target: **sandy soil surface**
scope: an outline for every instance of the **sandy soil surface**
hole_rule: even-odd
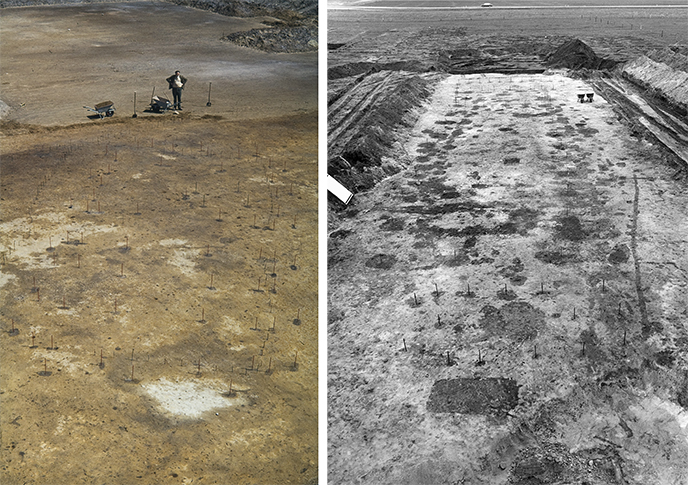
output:
[[[67,484],[316,483],[317,468],[317,166],[316,59],[314,55],[271,56],[211,41],[227,30],[255,23],[158,3],[2,10],[3,48],[3,99],[15,108],[2,127],[2,219],[0,223],[1,292],[0,379],[1,483]],[[176,66],[191,78],[182,113],[158,115],[124,110],[133,88],[159,83]],[[113,118],[90,120],[80,105],[111,98],[119,109]],[[203,79],[214,82],[212,107],[207,107]]]
[[[685,182],[675,181],[658,148],[632,137],[605,100],[596,94],[593,103],[577,103],[576,93],[593,92],[590,86],[562,75],[427,75],[438,83],[415,127],[396,136],[402,147],[389,152],[390,162],[409,167],[357,196],[349,208],[329,219],[329,316],[329,483],[408,483],[412,484],[503,483],[675,484],[688,482],[688,386],[686,371],[688,265]]]
[[[239,19],[164,3],[135,2],[127,3],[0,9],[2,45],[1,99],[13,109],[8,118],[25,123],[56,125],[85,122],[92,113],[82,107],[109,100],[115,102],[116,116],[131,117],[134,112],[134,92],[137,92],[137,111],[140,116],[149,116],[144,111],[148,106],[153,92],[173,100],[165,79],[178,69],[190,80],[183,92],[183,108],[199,115],[209,114],[222,116],[227,119],[253,119],[268,116],[281,116],[306,112],[317,109],[317,53],[287,54],[270,54],[237,46],[220,38],[226,34],[265,27],[260,18]],[[210,82],[211,107],[206,107]]]

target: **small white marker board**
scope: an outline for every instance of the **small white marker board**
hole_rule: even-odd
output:
[[[329,192],[330,192],[338,198],[345,204],[348,204],[353,196],[353,194],[340,183],[335,179],[328,174],[327,177],[327,188]]]

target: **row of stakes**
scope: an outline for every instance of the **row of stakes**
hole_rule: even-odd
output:
[[[10,336],[15,336],[19,334],[19,329],[15,327],[14,319],[11,319],[11,330],[8,332]],[[32,292],[37,294],[37,301],[40,301],[40,289],[36,284],[36,280],[34,275],[33,282]],[[214,274],[211,273],[208,289],[212,290],[216,289],[214,285]],[[271,275],[276,281],[276,251],[273,260],[273,272]],[[296,318],[291,322],[295,325],[301,324],[299,307]],[[206,323],[204,307],[202,308],[199,322]],[[276,316],[273,316],[273,325],[269,330],[274,333],[276,328]],[[30,348],[36,348],[35,343],[36,334],[31,334],[32,344]],[[291,369],[298,369],[297,357],[298,357],[298,351]],[[120,277],[124,277],[124,263],[120,264]],[[43,359],[46,367],[42,375],[51,375],[47,370],[47,359]],[[58,308],[67,309],[66,299],[63,295],[62,306]],[[128,236],[126,236],[124,249],[129,251],[129,245]],[[51,336],[51,345],[47,350],[55,350],[53,336]],[[251,330],[259,330],[258,325],[258,317],[256,317],[254,326]],[[49,238],[49,246],[48,251],[53,251],[52,238]],[[271,373],[272,365],[272,357],[268,365],[268,372]],[[290,269],[296,270],[296,256]],[[117,313],[117,298],[114,301],[114,312]],[[210,256],[210,246],[208,245],[206,252],[206,256]],[[80,255],[77,255],[77,267],[80,267]],[[261,247],[258,260],[262,259],[263,251]],[[134,367],[132,362],[132,382],[134,379]],[[260,291],[261,277],[258,283],[258,289],[255,291]],[[101,349],[101,361],[100,366],[103,367],[103,358]],[[250,370],[254,370],[254,356]],[[276,293],[276,288],[274,284],[271,292]],[[80,244],[84,243],[82,231]],[[69,241],[69,232],[66,239]],[[267,282],[268,275],[265,276]],[[263,351],[261,349],[261,356]]]
[[[90,214],[90,202],[97,202],[97,213],[101,213],[101,203],[96,198],[95,188],[93,188],[92,201],[86,201],[86,212]],[[270,214],[274,213],[274,200],[279,197],[279,187],[275,187],[274,199],[271,188],[270,193],[271,201]],[[272,159],[269,159],[268,167],[265,169],[266,182],[273,182],[274,178],[274,172],[268,173],[267,168],[271,168]],[[47,174],[37,189],[37,198],[39,194],[40,188],[47,184]],[[248,193],[243,207],[250,207],[250,195]],[[272,219],[272,228],[268,222],[268,229],[276,230],[276,219]],[[217,221],[222,222],[222,208],[218,209],[218,216]],[[50,252],[54,251],[52,244],[52,236],[50,239],[48,251]],[[295,215],[292,223],[291,228],[296,230],[296,217]],[[135,215],[141,215],[138,201],[137,203]],[[254,220],[253,227],[257,229],[257,215],[254,214]],[[281,208],[278,204],[276,217],[280,217]],[[293,183],[290,184],[289,194],[293,196]],[[81,237],[81,241],[75,241],[75,244],[83,244],[83,231]],[[111,168],[109,162],[106,175],[111,174]],[[103,186],[103,174],[100,174],[100,186]],[[206,207],[204,193],[201,207]],[[237,193],[240,193],[240,180],[237,183]],[[287,169],[285,160],[282,171],[286,173]],[[185,191],[181,197],[188,198],[188,194]],[[223,166],[223,162],[220,163],[220,171],[224,171]],[[89,178],[92,178],[92,169],[89,169]],[[198,185],[196,182],[195,189],[195,193],[198,193]],[[256,157],[259,157],[258,148],[256,145]],[[71,199],[69,208],[73,207],[73,199]],[[67,234],[67,244],[69,244],[69,231]],[[209,244],[208,249],[205,256],[209,256]],[[6,262],[4,252],[3,254],[3,262]],[[128,241],[124,249],[128,250]],[[115,161],[117,160],[115,150]],[[106,146],[106,155],[107,153],[107,144]]]
[[[74,143],[70,143],[69,145],[62,145],[58,144],[53,148],[58,152],[62,147],[66,150],[63,154],[72,153]],[[203,141],[199,141],[199,152],[203,153],[205,151],[206,156],[211,156],[210,145],[206,145],[204,146]],[[257,160],[260,156],[258,143],[255,143],[255,152],[252,156]],[[105,149],[104,156],[109,156],[110,144],[108,140],[105,144]],[[134,142],[137,149],[143,146],[138,137],[134,137]],[[237,160],[241,159],[241,145],[236,146],[237,152]],[[180,146],[176,142],[171,140],[172,150],[177,152],[176,147]],[[150,142],[150,148],[155,147],[155,139],[151,137]],[[273,162],[272,157],[268,157],[268,167],[271,167]],[[114,157],[114,161],[117,161],[117,149],[113,149]],[[53,146],[49,145],[47,148],[48,152],[52,154]],[[184,147],[182,145],[179,151],[180,155],[184,153]],[[283,171],[286,171],[286,161],[284,161],[283,167]],[[84,147],[83,143],[77,145],[77,146]],[[163,139],[163,145],[165,143]],[[212,154],[215,155],[214,151]],[[188,148],[193,149],[193,147]]]
[[[272,167],[272,158],[269,158],[267,167],[264,167],[264,173],[267,184],[275,182],[275,171],[268,172]],[[86,200],[86,208],[85,212],[91,213],[90,202],[96,202],[97,204],[95,213],[101,213],[101,203],[96,197],[96,189],[93,187],[92,200]],[[107,172],[99,174],[100,182],[100,187],[104,186],[103,175],[109,175],[112,173],[110,163],[107,164]],[[44,175],[44,180],[40,182],[36,190],[36,199],[40,194],[40,189],[46,185],[48,180],[47,175]],[[250,207],[250,195],[248,193],[244,203],[244,207]],[[225,163],[220,160],[220,169],[216,172],[221,173],[225,172],[223,164]],[[189,196],[187,191],[183,191],[182,196],[183,200],[187,200]],[[293,182],[290,182],[289,195],[293,195]],[[283,165],[282,172],[287,172],[286,159]],[[222,211],[219,209],[218,221],[222,221]],[[274,198],[278,198],[279,190],[276,186]],[[138,202],[135,215],[140,215],[139,205]],[[201,207],[206,207],[204,193]],[[274,209],[274,202],[271,201],[271,207],[270,212],[273,213]],[[92,169],[89,169],[89,179],[93,178]],[[240,182],[237,182],[237,193],[240,193]],[[258,148],[256,145],[256,161],[259,156]],[[195,193],[198,193],[198,182],[195,185]],[[72,197],[69,208],[72,208],[74,204]],[[117,160],[117,153],[115,150],[115,163]],[[292,227],[295,227],[296,221],[295,219]],[[272,190],[270,190],[270,195],[272,200]],[[280,210],[280,206],[278,206],[278,217]],[[106,156],[108,147],[106,144]],[[274,230],[274,221],[272,229]],[[201,143],[201,151],[202,149],[202,141]],[[240,156],[240,148],[239,150],[239,158]]]
[[[257,162],[260,157],[259,147],[257,143],[255,146],[255,152],[252,156],[256,162]],[[205,156],[211,156],[210,146],[206,144],[205,149]],[[241,160],[241,146],[237,146],[237,160]],[[199,141],[199,152],[204,153],[204,146],[202,141]],[[105,151],[104,156],[108,156],[109,152],[109,142],[107,142],[105,146]],[[268,157],[268,164],[267,168],[272,168],[273,162],[272,157]],[[137,137],[135,137],[134,140],[137,150],[141,145]],[[282,172],[287,172],[287,161],[285,160],[282,167]],[[172,141],[172,151],[177,152],[176,148],[178,145]],[[221,161],[219,172],[225,172],[223,165],[223,161]],[[114,150],[114,161],[117,162],[117,150]],[[155,140],[151,138],[151,148],[155,147]],[[181,147],[178,153],[183,154],[184,152],[184,147]],[[110,165],[108,164],[108,174],[110,174]],[[162,161],[163,159],[162,154],[158,157]],[[71,144],[69,147],[69,151],[71,154]],[[276,163],[274,168],[277,168]]]
[[[266,286],[267,285],[268,277],[273,277],[273,288],[269,291],[274,294],[277,293],[276,288],[277,273],[276,272],[276,260],[273,264],[273,273],[265,275]],[[41,302],[40,287],[36,286],[36,279],[34,275],[33,280],[33,285],[31,292],[37,295],[36,301]],[[214,285],[214,273],[210,273],[209,285],[206,287],[210,290],[214,290],[218,289]],[[297,316],[293,321],[294,325],[300,325],[300,307],[297,311]],[[261,287],[261,283],[264,277],[259,277],[257,288],[252,291],[256,292],[262,292]],[[62,306],[57,307],[60,309],[70,309],[68,308],[65,295],[62,298]],[[11,335],[16,335],[15,330],[18,334],[18,330],[14,326],[14,320],[12,320],[12,329],[10,332]],[[117,313],[118,309],[118,300],[116,297],[113,302],[114,306],[114,313]],[[206,323],[204,309],[202,308],[200,323]],[[124,277],[124,263],[121,263],[119,277]],[[294,264],[290,266],[291,269],[296,270],[296,257],[294,260]],[[80,258],[78,257],[77,267],[80,267]]]
[[[277,258],[276,260],[276,249],[273,258],[273,266],[272,273],[265,275],[266,286],[269,276],[276,279],[277,275],[276,270]],[[80,240],[70,241],[70,233],[68,230],[67,235],[66,244],[70,244],[81,245],[85,244],[84,239],[84,234],[82,231]],[[37,294],[37,301],[40,301],[40,289],[36,285],[36,280],[34,275],[33,282],[32,292]],[[119,250],[126,251],[130,251],[129,241],[129,237],[125,235],[125,245]],[[293,270],[298,270],[297,258],[295,255],[289,268]],[[49,247],[45,250],[48,252],[54,252],[56,248],[52,246],[52,235],[49,238]],[[205,248],[204,256],[208,257],[212,256],[210,243]],[[210,280],[209,289],[214,289],[213,282],[214,274],[210,273]],[[119,276],[124,278],[124,263],[121,263]],[[81,255],[77,253],[77,268],[81,268]],[[258,281],[258,287],[253,291],[261,291],[260,288],[263,277],[261,276]],[[259,253],[258,260],[263,259],[263,249],[261,248]],[[274,284],[271,292],[276,293],[276,288]],[[266,268],[268,259],[265,259],[264,271]],[[13,248],[16,252],[16,241]],[[64,304],[62,308],[67,308]],[[12,251],[12,247],[10,247],[10,252]]]
[[[478,359],[475,363],[476,366],[482,366],[486,364],[482,351],[478,348]],[[468,297],[476,297],[475,292],[471,290],[470,284],[467,284],[466,292],[463,294]],[[432,294],[438,299],[441,295],[438,285],[434,282],[435,292]],[[622,344],[625,348],[627,344],[627,330],[624,328]],[[618,302],[617,316],[623,316],[622,307],[623,302]],[[550,293],[544,289],[544,283],[541,283],[541,289],[535,294],[539,295]],[[446,361],[448,366],[454,365],[450,357],[450,352],[447,350]],[[539,357],[536,344],[533,349],[533,358],[536,359]],[[576,320],[578,317],[575,306],[572,311],[572,320]],[[413,296],[415,306],[419,306],[420,302],[417,297],[414,291]],[[586,344],[583,340],[581,354],[583,357],[586,353]],[[402,340],[404,352],[408,352],[408,348],[404,337]],[[606,292],[606,282],[602,278],[602,292]],[[504,294],[508,294],[508,287],[506,283],[503,290],[499,290]],[[441,325],[441,316],[437,315],[438,325]]]
[[[80,233],[81,237],[74,240],[70,239],[70,234],[74,231],[66,231],[66,237],[65,244],[81,245],[85,244],[83,231]],[[56,248],[52,244],[52,236],[49,236],[49,247],[45,250],[48,252],[54,252]],[[129,237],[125,235],[125,246],[119,250],[127,251],[130,249],[129,244]],[[211,256],[210,249],[210,243],[206,247],[205,257]],[[296,229],[297,219],[295,215],[291,227],[292,229]],[[252,227],[257,228],[257,217],[254,213],[253,225]],[[9,248],[9,252],[16,251],[16,240],[11,248]],[[218,217],[217,221],[222,221],[222,212],[221,208]],[[77,255],[77,267],[80,267],[80,255]],[[273,219],[271,228],[269,229],[275,230],[275,219]],[[291,265],[292,269],[295,269],[296,263],[294,259],[294,264]],[[137,214],[140,214],[138,203],[137,204]],[[279,216],[279,205],[278,210],[277,216]],[[261,256],[258,258],[262,257],[262,248],[261,251]]]
[[[462,294],[468,297],[475,297],[476,293],[471,288],[469,283],[467,283],[466,291]],[[545,295],[551,293],[545,289],[544,282],[541,282],[540,290],[535,293],[537,295]],[[442,294],[439,289],[437,283],[433,283],[435,290],[432,294],[435,298],[439,298]],[[498,292],[505,295],[513,292],[509,290],[506,282],[503,288]],[[415,307],[421,305],[416,293],[414,291],[413,295]],[[606,293],[606,283],[605,279],[601,279],[601,291]],[[621,315],[622,302],[619,302],[619,315]],[[576,311],[574,306],[573,313],[573,319],[576,319]]]
[[[91,200],[85,200],[85,212],[91,214],[102,214],[101,201],[97,199],[94,188]],[[277,205],[275,209],[274,199],[278,198],[279,187],[275,187],[275,196],[272,195],[272,191],[270,191],[271,200],[270,213],[273,214],[276,212],[276,217],[280,217],[281,213],[281,206]],[[251,202],[250,193],[247,193],[242,205],[246,208],[251,208]],[[223,222],[222,216],[223,214],[222,208],[218,208],[218,216],[216,221]],[[200,208],[206,208],[206,195],[203,193]],[[189,195],[187,190],[182,193],[182,200],[189,200]],[[135,215],[141,215],[139,202],[137,201]],[[289,195],[293,195],[293,181],[289,188]],[[69,208],[74,208],[74,199],[71,198]],[[292,228],[296,228],[296,215],[294,217]],[[257,227],[255,222],[257,216],[254,214],[254,223],[253,227]],[[273,219],[273,225],[271,229],[275,230],[275,223]],[[96,203],[95,207],[91,207],[92,202]],[[37,198],[39,193],[37,188]],[[224,214],[228,214],[225,210]],[[240,182],[237,183],[239,187]]]
[[[47,358],[44,358],[44,370],[38,372],[38,375],[43,376],[51,376],[52,372],[48,371]],[[299,366],[298,361],[298,351],[296,351],[293,363],[291,364],[290,369],[294,371],[298,370]],[[135,379],[135,365],[132,358],[131,373],[130,382],[137,382]],[[268,369],[264,372],[270,376],[274,371],[272,364],[272,356],[269,360]],[[255,366],[255,355],[252,358],[251,368],[246,368],[246,371],[257,371],[260,369]],[[103,352],[101,348],[99,369],[105,369]],[[198,378],[202,375],[201,370],[201,362],[200,358],[196,364],[197,368],[197,374]],[[230,378],[229,395],[233,394],[232,387],[233,380]],[[53,348],[48,350],[54,350]]]
[[[276,317],[273,317],[273,324],[267,333],[260,350],[260,356],[262,356],[264,351],[266,342],[268,341],[270,332],[275,333],[276,329]],[[7,332],[11,336],[19,335],[19,330],[15,325],[14,319],[11,319],[11,329]],[[259,371],[260,365],[256,366],[254,354],[251,361],[251,367],[244,369],[247,371]],[[291,370],[298,370],[299,366],[298,361],[298,351],[295,351],[295,355],[294,360],[290,367]],[[44,370],[38,374],[46,377],[53,374],[47,370],[47,358],[44,358]],[[51,344],[45,349],[50,351],[59,350],[55,344],[53,335],[51,335]],[[35,349],[38,347],[35,342],[37,335],[33,333],[30,335],[31,341],[30,349]],[[99,369],[105,369],[103,350],[101,347],[100,354],[100,358]],[[134,348],[132,348],[131,359],[132,364],[131,381],[134,381]],[[265,374],[272,374],[274,371],[272,364],[272,355],[269,359],[268,367]],[[201,360],[199,359],[197,363],[197,376],[201,377]],[[299,313],[293,324],[300,324],[299,316],[300,314],[300,308]],[[252,330],[260,330],[258,327],[258,318],[257,316],[255,326]],[[183,365],[183,360],[182,358],[179,365]],[[96,355],[96,350],[93,354]],[[164,362],[167,363],[167,358]]]
[[[274,181],[274,172],[268,173],[266,167],[265,172],[266,181],[270,183]],[[15,327],[13,318],[12,320],[12,327],[9,333],[12,337],[19,334],[19,329]],[[36,285],[34,276],[34,285],[32,291],[37,294],[37,301],[40,301],[40,289]],[[93,190],[93,198],[92,202],[97,202],[97,212],[101,211],[100,201],[96,199],[95,187]],[[40,188],[47,184],[47,175],[37,189],[36,197],[40,196]],[[297,309],[297,316],[293,321],[293,325],[300,325],[300,309]],[[297,350],[292,367],[295,371],[298,367],[298,352]],[[41,375],[52,375],[47,370],[47,359],[44,359],[44,370]],[[56,249],[52,246],[52,237],[49,237],[49,243],[48,252],[52,252]],[[80,241],[76,239],[75,244],[84,244],[84,235],[82,231]],[[124,250],[129,250],[129,245],[128,236],[125,236],[125,243]],[[201,318],[200,322],[206,323],[204,309],[202,309]],[[250,194],[248,194],[244,206],[250,207]],[[124,263],[121,263],[120,272],[120,276],[124,277]],[[36,348],[35,343],[36,334],[32,334],[32,348]],[[55,350],[53,336],[51,336],[51,346],[48,350]],[[275,187],[274,199],[279,197],[279,188]],[[213,282],[214,275],[212,273],[209,289],[214,289]],[[271,373],[272,369],[272,356],[268,365],[268,372]],[[90,212],[90,201],[86,201],[86,212]],[[220,208],[217,221],[222,221],[222,210]],[[273,270],[272,277],[276,277],[275,269],[276,265],[276,259],[273,265]],[[134,381],[134,365],[132,361],[132,369],[131,380]],[[293,196],[293,183],[290,184],[289,194]],[[270,213],[274,212],[274,201],[271,200],[271,204]],[[210,245],[208,245],[205,255],[210,257]],[[296,217],[295,215],[291,228],[296,228]],[[61,308],[67,308],[65,298],[63,295],[63,303]],[[250,370],[254,370],[255,360],[254,355]],[[257,291],[260,291],[262,277],[259,279]],[[104,368],[102,349],[100,367]],[[103,186],[103,174],[100,174],[100,186]],[[139,205],[137,202],[136,209],[136,215],[140,214]],[[80,267],[80,255],[77,255],[77,267]],[[290,268],[296,269],[296,257]],[[107,176],[111,173],[111,167],[108,162]],[[66,243],[70,244],[70,234],[68,231]],[[117,301],[115,298],[114,303],[114,311],[117,312]],[[224,172],[223,162],[220,163],[220,172]],[[237,182],[237,192],[240,192],[240,182]],[[202,207],[206,207],[205,202],[205,195],[203,195],[203,200]],[[273,284],[272,292],[276,293],[276,284]],[[256,222],[256,215],[254,215],[254,222],[253,227],[257,227]],[[278,204],[277,209],[278,218],[280,214],[280,207]],[[270,331],[275,332],[275,323],[273,320],[273,327]],[[258,330],[257,317],[254,330]],[[273,219],[272,231],[275,229],[275,223]],[[286,171],[286,162],[285,160],[283,170]],[[198,184],[196,182],[195,191],[197,193]],[[115,150],[115,161],[117,161],[117,153]],[[184,193],[182,196],[188,198],[188,194]],[[92,171],[88,177],[92,178]],[[199,374],[200,372],[200,359],[199,361]],[[260,155],[256,152],[256,158]],[[73,198],[70,205],[73,206]],[[270,195],[272,200],[272,189]],[[262,250],[259,259],[262,257]],[[266,275],[266,285],[268,276]]]

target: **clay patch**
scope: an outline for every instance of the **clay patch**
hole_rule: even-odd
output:
[[[456,379],[441,379],[436,381],[431,390],[427,405],[428,411],[436,413],[446,412],[468,414],[491,415],[497,412],[513,409],[518,403],[518,386],[515,380],[504,378],[460,378]]]
[[[560,219],[556,227],[558,238],[567,239],[573,241],[579,241],[585,238],[585,233],[582,228],[580,221],[576,216],[567,216]]]
[[[628,247],[624,244],[618,244],[608,256],[608,261],[613,264],[624,263],[628,261],[630,255],[630,251]]]
[[[366,261],[365,266],[378,269],[389,269],[393,266],[396,261],[396,257],[392,255],[382,254],[377,254],[371,258]]]
[[[494,335],[507,336],[515,340],[533,339],[537,334],[538,329],[545,325],[545,314],[540,310],[534,307],[530,303],[523,301],[514,301],[504,305],[498,309],[490,305],[484,306],[481,310],[482,317],[480,321],[481,326],[488,332]]]
[[[379,226],[381,230],[388,231],[397,231],[401,230],[406,226],[403,220],[391,217],[389,218]]]
[[[577,261],[577,256],[571,253],[551,250],[545,250],[543,251],[539,251],[534,254],[534,257],[539,260],[548,264],[561,265]]]

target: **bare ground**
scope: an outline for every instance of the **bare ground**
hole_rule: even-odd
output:
[[[165,5],[120,4],[3,10],[3,99],[14,108],[2,126],[1,359],[2,483],[70,484],[77,483],[314,483],[317,479],[317,132],[314,56],[267,58],[261,53],[213,43],[209,30],[251,22]],[[185,94],[184,111],[177,114],[126,113],[123,105],[135,86],[151,85],[173,69],[186,67],[192,83]],[[81,105],[105,97],[115,100],[118,110],[113,118],[90,120]],[[206,107],[207,91],[199,89],[203,79],[214,81],[212,107]],[[144,18],[160,17],[155,29]]]
[[[108,100],[115,102],[116,116],[131,117],[134,112],[134,92],[137,93],[137,112],[139,116],[158,116],[147,111],[152,93],[173,99],[165,79],[178,69],[190,80],[183,92],[183,108],[199,116],[210,115],[237,120],[304,113],[317,109],[317,53],[271,54],[237,46],[221,39],[224,35],[267,26],[261,22],[275,20],[268,18],[235,18],[165,3],[133,2],[125,3],[9,8],[1,9],[3,52],[0,79],[2,83],[2,99],[12,110],[6,118],[24,123],[58,125],[87,122],[93,113],[83,108]],[[210,82],[211,106],[207,106]]]
[[[594,103],[577,103],[576,93],[594,91],[587,83],[560,75],[423,75],[437,84],[413,128],[397,132],[388,162],[405,168],[368,191],[359,193],[350,207],[329,219],[329,477],[331,483],[514,483],[673,484],[687,481],[688,438],[685,363],[688,273],[685,182],[675,180],[664,151],[632,135],[605,99],[596,94]]]

